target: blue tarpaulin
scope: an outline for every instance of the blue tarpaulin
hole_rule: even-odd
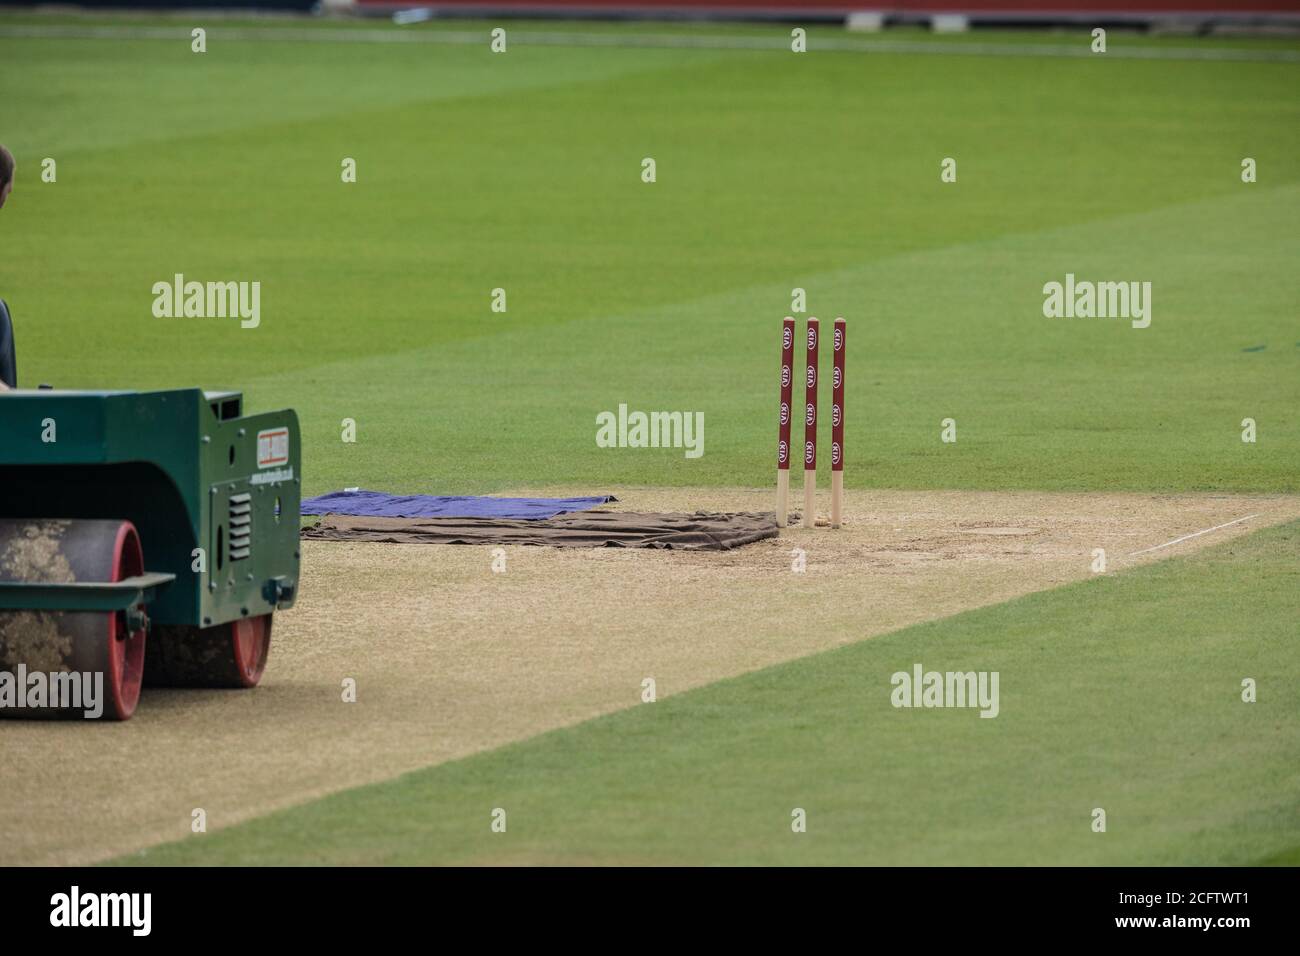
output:
[[[481,496],[394,495],[375,491],[358,490],[333,492],[303,500],[300,512],[304,515],[332,514],[377,517],[439,518],[491,518],[515,520],[538,519],[551,519],[561,514],[587,510],[616,499],[609,495],[567,498],[516,498]]]

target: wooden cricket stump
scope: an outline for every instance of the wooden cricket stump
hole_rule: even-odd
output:
[[[804,495],[803,527],[809,529],[814,528],[816,515],[816,498],[817,408],[819,339],[819,320],[813,316],[807,320],[805,394]]]
[[[835,320],[833,327],[832,433],[832,460],[831,527],[837,529],[841,526],[843,505],[844,431],[844,370],[846,335],[846,322],[840,317]]]
[[[806,342],[804,464],[802,527],[808,529],[816,527],[819,319],[808,317]],[[843,515],[844,415],[844,371],[846,324],[842,316],[834,321],[833,356],[831,475],[831,528],[841,528]],[[794,317],[785,317],[782,326],[781,396],[779,426],[776,517],[779,528],[787,526],[790,489],[790,453],[793,349],[795,322]]]
[[[806,469],[804,473],[804,500],[802,526],[809,529],[815,527],[816,505],[816,469]]]
[[[780,379],[780,394],[776,516],[778,527],[785,527],[788,522],[791,415],[795,321],[793,317],[785,317],[782,326],[782,359]]]
[[[790,485],[788,468],[778,468],[777,477],[777,500],[776,511],[778,527],[785,527],[788,522],[789,491]]]

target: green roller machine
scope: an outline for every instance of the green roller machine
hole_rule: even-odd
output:
[[[103,674],[104,718],[125,720],[134,712],[143,686],[255,687],[266,667],[274,612],[294,604],[299,572],[300,437],[297,416],[291,409],[245,416],[241,393],[183,389],[158,392],[39,390],[0,391],[0,671],[12,674]],[[0,708],[0,716],[67,714],[52,707],[40,710]]]

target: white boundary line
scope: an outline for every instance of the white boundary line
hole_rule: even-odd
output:
[[[1162,544],[1153,547],[1130,553],[1128,556],[1136,556],[1168,547],[1186,540],[1234,525],[1261,516],[1257,513],[1250,515],[1210,528],[1183,536]]]
[[[623,47],[677,49],[789,51],[789,37],[622,33],[570,33],[523,30],[512,33],[509,42],[523,46]],[[485,44],[490,40],[486,32],[435,29],[265,28],[226,28],[217,26],[208,28],[209,38],[277,42],[331,42]],[[1085,58],[1095,56],[1088,45],[905,41],[857,41],[814,36],[809,51],[852,53]],[[190,40],[189,27],[44,25],[0,24],[0,38],[146,40]],[[1105,57],[1123,59],[1300,63],[1300,51],[1280,49],[1211,48],[1134,46],[1110,48]]]

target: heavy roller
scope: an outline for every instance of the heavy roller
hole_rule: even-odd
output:
[[[253,688],[260,680],[267,662],[274,611],[291,607],[296,597],[299,563],[300,442],[297,416],[291,409],[244,416],[242,394],[194,389],[147,392],[32,390],[0,391],[0,675],[16,688],[18,675],[103,675],[103,718],[125,720],[134,712],[143,685]],[[82,715],[52,706],[18,709],[0,706],[0,716]]]

